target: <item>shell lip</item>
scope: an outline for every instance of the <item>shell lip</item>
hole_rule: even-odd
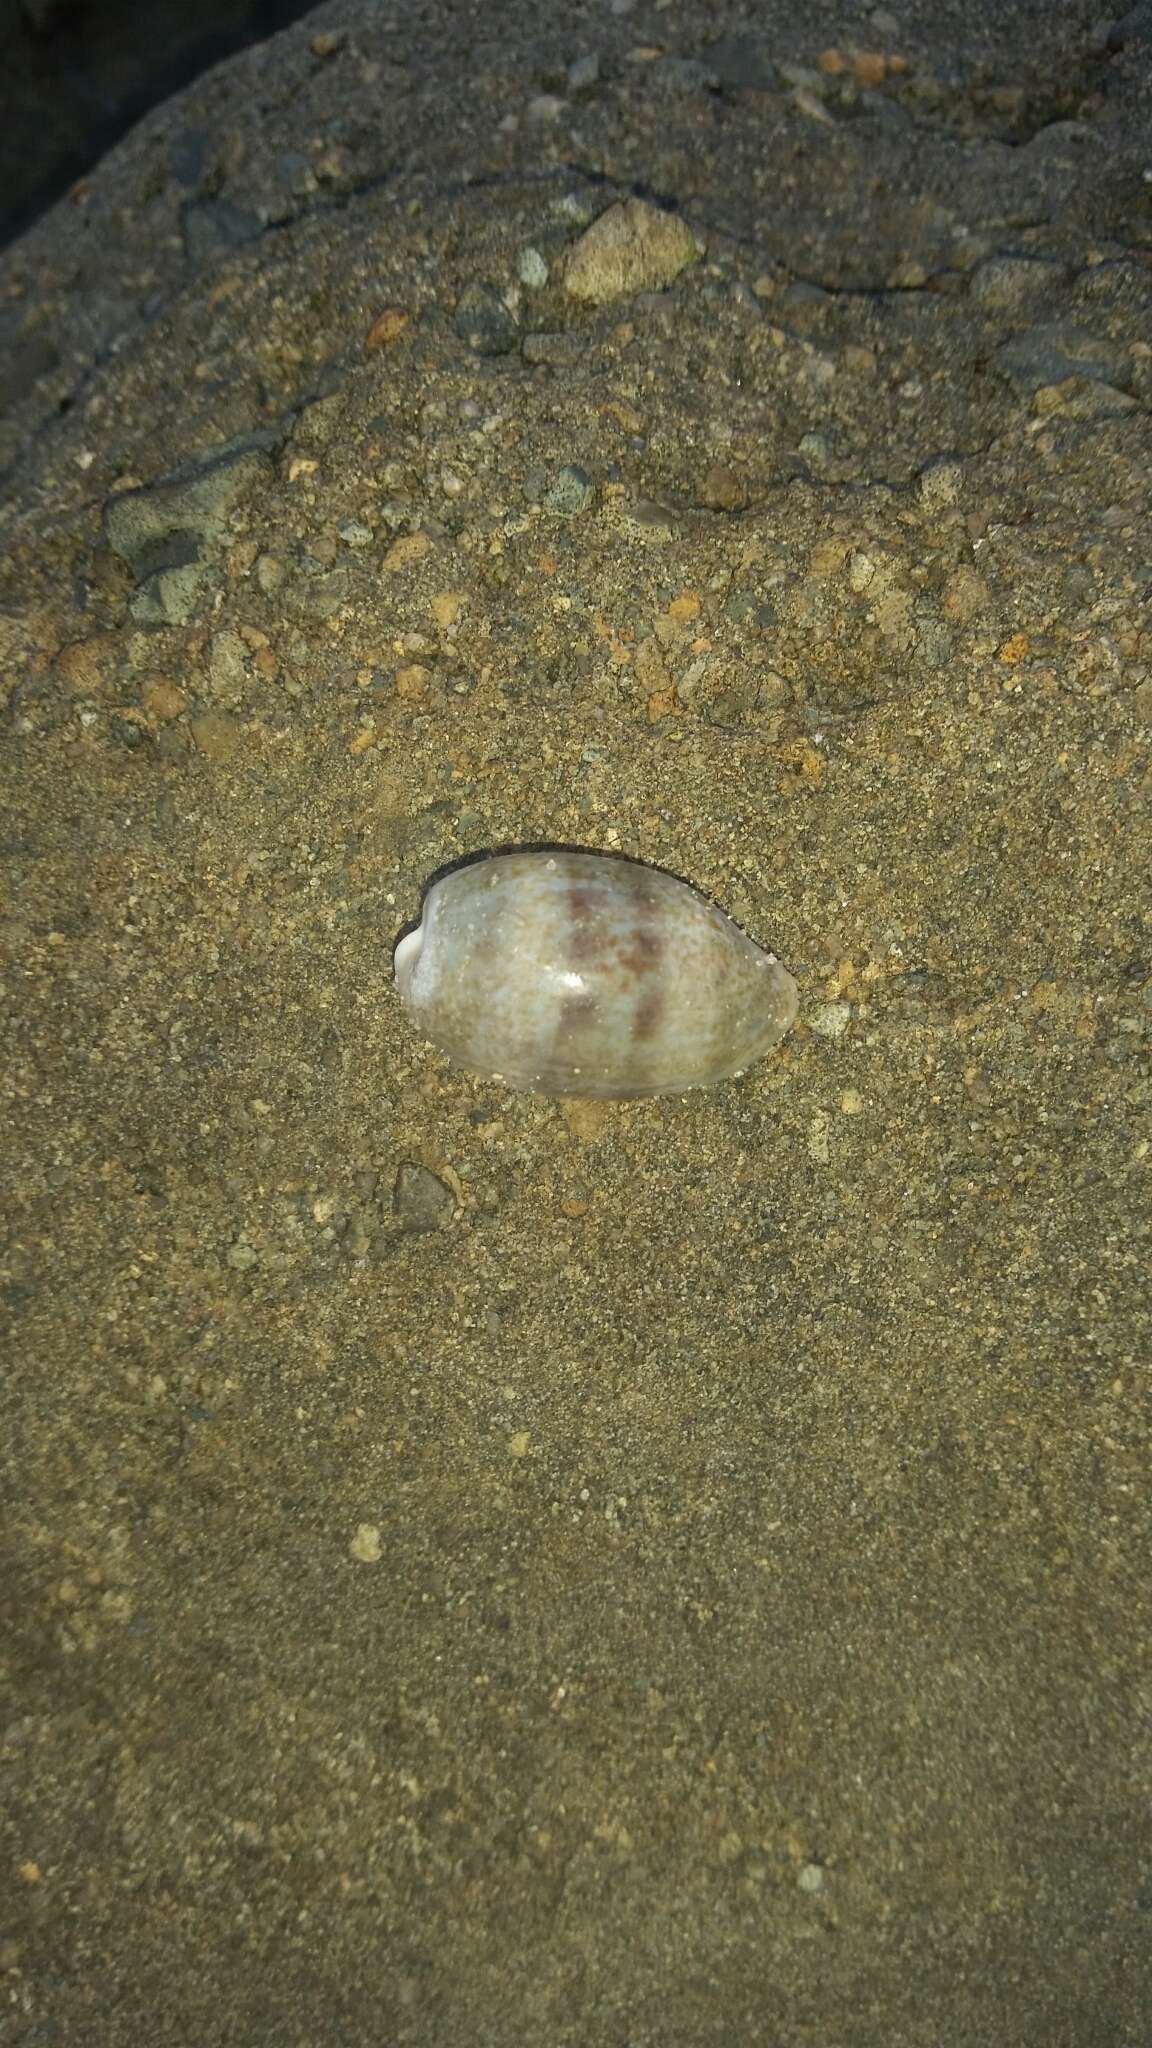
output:
[[[424,928],[422,921],[401,936],[395,947],[393,957],[393,976],[402,997],[410,986],[421,956],[424,940]]]

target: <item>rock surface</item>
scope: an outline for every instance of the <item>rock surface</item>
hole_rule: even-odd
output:
[[[5,953],[3,1347],[5,2019],[20,2044],[633,2048],[1143,2045],[1149,2004],[1149,1273],[1152,228],[1147,37],[1042,8],[915,6],[846,28],[832,7],[537,8],[336,3],[162,107],[3,260],[0,909]],[[551,841],[628,852],[710,890],[801,982],[801,1026],[760,1069],[708,1095],[617,1107],[516,1098],[448,1069],[409,1033],[389,985],[391,947],[433,873],[478,848]],[[680,271],[573,297],[572,257],[599,223],[638,204],[701,252]]]

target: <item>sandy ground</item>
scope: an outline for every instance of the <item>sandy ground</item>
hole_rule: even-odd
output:
[[[1120,2048],[1150,2033],[1149,1361],[1152,138],[1147,10],[1110,29],[1084,8],[925,5],[887,17],[697,5],[563,10],[333,6],[162,108],[4,261],[3,853],[5,1204],[0,1939],[5,2043],[165,2048],[536,2048]],[[802,988],[798,1028],[742,1080],[678,1100],[555,1104],[453,1070],[409,1028],[390,987],[391,946],[433,872],[477,849],[545,840],[625,852],[685,875],[781,955]],[[597,254],[598,219],[633,200],[624,267]]]

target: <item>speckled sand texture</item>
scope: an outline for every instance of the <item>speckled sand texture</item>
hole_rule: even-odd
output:
[[[0,2037],[22,2048],[1147,2048],[1152,1991],[1149,1518],[1152,589],[1152,30],[1048,5],[913,5],[849,21],[832,7],[370,5],[348,0],[218,71],[157,113],[0,263],[10,360],[0,595],[4,1242],[0,1260]],[[687,878],[783,960],[801,986],[797,1029],[742,1080],[680,1100],[556,1105],[454,1072],[408,1027],[389,982],[392,946],[433,872],[480,849],[553,842],[626,853]],[[627,207],[627,264],[595,241],[611,208]]]

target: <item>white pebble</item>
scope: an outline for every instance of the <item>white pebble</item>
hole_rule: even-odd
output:
[[[359,1524],[350,1546],[350,1555],[357,1561],[368,1564],[379,1562],[382,1555],[381,1531],[377,1525]]]
[[[844,1034],[851,1020],[851,1006],[845,1002],[831,1001],[818,1006],[808,1019],[810,1029],[818,1035],[832,1040]]]
[[[548,264],[539,250],[533,247],[523,249],[518,259],[517,272],[520,281],[527,289],[536,290],[542,289],[548,283],[549,271]]]

